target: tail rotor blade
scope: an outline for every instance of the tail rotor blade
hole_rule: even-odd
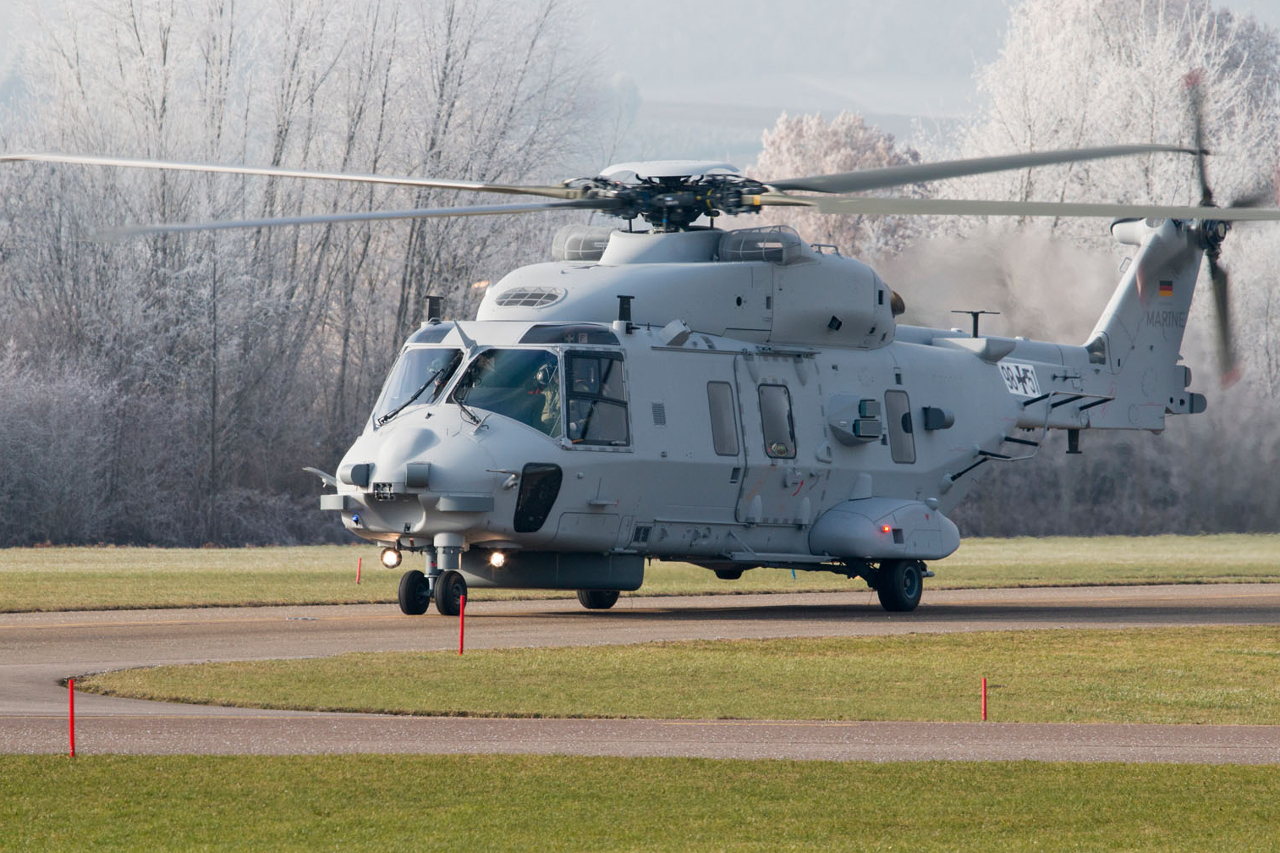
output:
[[[1213,194],[1208,182],[1204,140],[1202,72],[1197,70],[1185,75],[1185,84],[1189,92],[1193,127],[1197,177],[1201,191],[1200,207],[1209,207],[1214,205]]]
[[[1275,187],[1264,187],[1236,197],[1231,202],[1230,207],[1237,208],[1255,208],[1270,204],[1275,204],[1277,200]]]
[[[1217,249],[1207,253],[1208,263],[1214,298],[1217,320],[1219,362],[1222,376],[1222,387],[1226,389],[1238,382],[1242,375],[1242,370],[1236,359],[1230,322],[1228,289],[1229,275],[1219,262]]]

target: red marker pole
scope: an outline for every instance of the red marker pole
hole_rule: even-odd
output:
[[[361,581],[362,557],[358,557],[357,569],[356,582],[359,585]]]
[[[74,758],[76,754],[75,747],[75,683],[74,678],[68,679],[69,702],[69,757]]]
[[[987,680],[985,676],[981,680],[981,720],[985,722],[987,719]]]
[[[459,655],[463,655],[464,647],[465,625],[465,617],[466,595],[460,596],[459,641]]]

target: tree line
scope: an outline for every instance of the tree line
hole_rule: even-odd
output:
[[[0,545],[102,541],[163,544],[311,542],[345,538],[331,517],[316,510],[317,482],[300,470],[309,465],[331,471],[363,424],[400,341],[424,319],[427,294],[442,295],[450,317],[471,316],[487,282],[546,254],[553,226],[543,216],[440,220],[217,232],[105,242],[86,238],[124,222],[194,221],[475,203],[475,197],[436,190],[12,163],[0,170]],[[394,0],[123,0],[106,6],[50,13],[22,58],[23,95],[0,116],[0,151],[39,150],[509,182],[548,182],[605,165],[584,159],[617,147],[620,123],[601,104],[590,58],[573,49],[574,8],[556,0],[527,4]],[[1280,123],[1280,43],[1273,31],[1200,0],[1027,0],[1015,8],[1001,57],[978,71],[985,104],[962,127],[912,149],[852,116],[784,116],[765,136],[762,158],[745,171],[764,179],[939,158],[1143,141],[1191,142],[1186,76],[1194,71],[1204,90],[1211,176],[1220,199],[1274,184]],[[1271,328],[1280,246],[1269,226],[1240,226],[1225,244],[1245,380],[1227,392],[1216,389],[1207,279],[1198,292],[1183,353],[1212,404],[1205,415],[1171,419],[1164,436],[1086,434],[1084,457],[1068,457],[1051,441],[1037,459],[988,473],[956,518],[966,533],[990,535],[1276,529],[1280,495],[1270,482],[1280,450],[1275,391],[1280,378],[1280,330]],[[907,321],[952,326],[951,308],[1000,310],[985,326],[995,333],[1082,342],[1114,286],[1121,257],[1101,222],[818,217],[777,213],[807,238],[868,259],[909,299]],[[1199,196],[1191,161],[1159,156],[1063,166],[908,188],[910,194],[981,198],[1194,202]]]

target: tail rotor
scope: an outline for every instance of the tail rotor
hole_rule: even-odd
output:
[[[1207,260],[1217,318],[1217,345],[1222,388],[1230,388],[1242,377],[1242,368],[1238,362],[1234,345],[1229,304],[1229,274],[1220,261],[1221,246],[1231,226],[1229,222],[1221,220],[1209,220],[1200,222],[1201,238]],[[1193,125],[1196,171],[1200,189],[1200,207],[1216,207],[1213,192],[1208,179],[1203,114],[1202,72],[1194,71],[1185,76],[1185,83],[1189,92]],[[1270,193],[1260,191],[1234,200],[1228,207],[1256,207],[1269,200]]]

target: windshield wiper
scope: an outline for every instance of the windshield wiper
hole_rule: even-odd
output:
[[[445,365],[440,368],[430,375],[424,383],[403,403],[391,411],[377,419],[376,424],[380,426],[384,425],[415,401],[419,397],[431,386],[436,379],[449,365]]]
[[[458,397],[455,392],[454,400],[463,414],[475,425],[480,425],[482,421],[480,417],[464,403],[462,398]]]

